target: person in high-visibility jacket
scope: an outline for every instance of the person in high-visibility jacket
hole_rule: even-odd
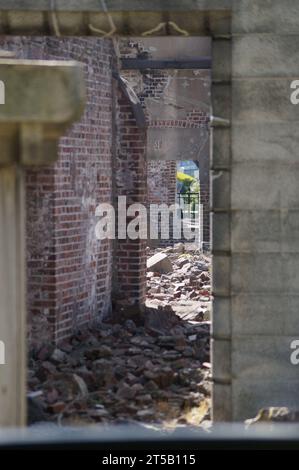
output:
[[[176,178],[178,182],[178,191],[180,194],[184,194],[189,192],[192,193],[199,193],[199,189],[200,189],[198,180],[195,178],[187,174],[179,172],[177,172],[176,177]]]

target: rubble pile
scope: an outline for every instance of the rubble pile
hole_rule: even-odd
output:
[[[209,344],[210,322],[203,319],[201,312],[206,312],[203,303],[207,303],[209,280],[209,260],[204,261],[203,255],[198,253],[191,257],[186,253],[166,251],[174,271],[166,275],[149,270],[149,302],[158,301],[158,305],[148,305],[141,327],[130,318],[121,323],[103,323],[90,330],[83,331],[58,347],[48,345],[31,353],[29,361],[28,394],[29,424],[41,421],[49,421],[62,425],[142,422],[153,423],[168,427],[174,427],[180,425],[198,425],[210,419],[211,372],[209,358]],[[171,304],[180,300],[190,300],[198,302],[198,310],[192,319],[182,319],[184,315],[176,312]],[[160,287],[159,294],[164,294],[167,298],[156,298],[155,287]],[[204,273],[197,287],[194,280]],[[182,270],[183,266],[188,266],[188,270]]]
[[[210,320],[211,300],[211,261],[209,256],[204,254],[197,248],[191,245],[179,243],[171,247],[154,251],[149,251],[149,256],[147,278],[147,294],[149,306],[164,306],[168,305],[172,306],[176,313],[186,320]],[[164,256],[162,262],[156,257]],[[152,262],[155,258],[157,259],[156,265]]]

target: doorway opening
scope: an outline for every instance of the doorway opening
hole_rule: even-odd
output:
[[[83,319],[82,324],[86,323],[86,325],[90,321],[94,320],[95,314],[99,312],[99,308],[106,311],[106,314],[110,310],[109,300],[105,301],[109,298],[109,290],[111,287],[112,281],[111,283],[112,275],[111,262],[106,263],[111,255],[110,246],[111,245],[108,241],[107,243],[101,245],[100,252],[96,251],[89,254],[84,260],[88,262],[90,261],[88,273],[89,273],[87,285],[83,285],[84,289],[82,289],[82,284],[78,283],[76,285],[75,276],[75,272],[76,270],[74,266],[70,266],[67,262],[63,262],[64,266],[62,265],[58,266],[58,262],[57,260],[61,261],[62,257],[55,256],[54,264],[56,263],[54,268],[55,270],[54,276],[59,276],[64,275],[66,279],[58,278],[54,281],[56,286],[63,284],[65,288],[59,291],[59,299],[57,298],[53,303],[53,296],[48,297],[52,299],[53,305],[51,304],[50,308],[44,308],[45,306],[43,303],[46,297],[40,298],[36,304],[37,310],[39,309],[43,308],[43,316],[38,318],[43,321],[48,321],[47,315],[49,314],[49,318],[51,317],[53,328],[55,339],[59,344],[59,348],[55,347],[54,351],[46,352],[46,356],[51,358],[55,368],[64,369],[65,363],[68,360],[64,354],[68,354],[68,350],[70,346],[62,346],[63,343],[70,329],[77,328],[78,331],[78,323]],[[87,342],[92,346],[92,351],[81,350],[83,355],[87,360],[83,365],[83,370],[79,371],[80,367],[75,371],[81,374],[79,375],[75,373],[76,376],[81,378],[79,379],[72,377],[71,381],[74,385],[74,379],[76,383],[75,387],[79,387],[83,395],[86,391],[86,389],[82,383],[82,379],[87,388],[89,393],[89,387],[93,394],[93,387],[99,387],[99,384],[102,383],[100,378],[96,376],[96,384],[93,385],[94,375],[90,376],[90,372],[95,372],[88,369],[87,365],[91,365],[88,361],[97,362],[95,361],[99,360],[98,367],[102,369],[104,365],[108,365],[106,361],[112,360],[107,358],[114,358],[118,356],[113,353],[112,348],[107,344],[110,340],[114,341],[115,338],[123,339],[123,336],[126,337],[127,344],[131,346],[133,344],[133,349],[129,354],[136,356],[130,363],[132,367],[132,370],[138,371],[137,375],[131,372],[130,378],[129,376],[128,378],[125,371],[125,379],[123,383],[119,383],[124,379],[123,372],[124,374],[124,364],[118,364],[120,367],[116,375],[115,372],[111,372],[111,369],[114,369],[114,362],[113,367],[109,368],[108,366],[109,373],[107,377],[103,378],[104,385],[100,386],[108,387],[107,404],[108,407],[110,402],[111,405],[111,399],[114,404],[116,403],[116,409],[114,409],[111,415],[113,419],[119,417],[119,412],[122,413],[123,407],[123,400],[129,400],[130,397],[135,399],[136,396],[140,398],[139,391],[142,397],[141,402],[144,404],[151,398],[148,396],[144,399],[144,395],[150,395],[143,392],[145,391],[144,386],[145,384],[139,381],[138,377],[140,377],[140,368],[142,368],[142,361],[144,360],[143,351],[147,351],[148,357],[152,356],[153,345],[160,347],[157,343],[157,341],[162,341],[161,345],[167,349],[159,351],[162,353],[166,353],[164,359],[168,361],[175,361],[180,359],[177,353],[181,353],[186,346],[181,344],[179,345],[176,344],[176,348],[172,347],[169,354],[169,346],[167,347],[165,346],[168,340],[166,340],[167,336],[165,333],[169,326],[164,327],[164,332],[161,336],[155,326],[155,322],[153,321],[154,324],[148,325],[147,324],[147,328],[151,328],[153,332],[156,328],[156,332],[153,336],[154,340],[150,340],[142,338],[134,339],[136,331],[139,335],[141,331],[137,328],[145,328],[137,323],[132,323],[132,319],[127,319],[121,324],[117,323],[112,325],[107,325],[107,321],[105,326],[101,325],[100,331],[96,332],[96,338],[87,338]],[[144,177],[144,169],[142,166],[142,172],[138,173],[142,165],[141,164],[143,160],[139,160],[140,156],[143,151],[142,144],[139,139],[140,138],[139,131],[140,130],[136,130],[136,124],[132,125],[132,108],[130,103],[126,103],[120,99],[118,102],[119,108],[118,107],[118,113],[120,109],[121,118],[125,124],[123,128],[124,130],[120,145],[118,141],[116,151],[117,153],[120,149],[120,153],[118,153],[119,161],[117,162],[118,166],[116,174],[116,183],[119,185],[118,188],[121,188],[126,191],[131,195],[134,203],[134,198],[138,196],[143,191],[142,186],[140,175]],[[129,292],[136,301],[136,303],[126,305],[133,311],[135,306],[138,304],[139,300],[144,298],[144,294],[146,285],[141,286],[140,279],[145,279],[144,272],[140,277],[140,265],[144,266],[144,258],[146,257],[143,252],[144,244],[141,243],[129,242],[129,244],[127,239],[125,243],[118,245],[117,257],[113,259],[120,268],[118,281],[122,284],[122,290],[124,293]],[[177,133],[176,126],[179,127],[180,123],[176,124],[176,121],[181,121],[171,117],[169,125],[162,129],[164,134],[168,135],[167,141],[173,146],[170,149],[170,153],[172,153],[170,160],[172,159],[176,161],[178,160],[182,161],[186,158],[180,149],[179,155],[175,154],[175,150],[180,147],[184,152],[185,148],[182,144],[186,141],[182,138],[185,134],[186,130],[188,135],[188,141],[193,144],[192,139],[192,135],[196,135],[198,134],[193,132],[196,126],[190,126],[190,127],[183,125],[180,129],[181,132]],[[66,171],[70,173],[67,177],[68,178],[67,183],[72,185],[72,190],[78,195],[84,199],[85,204],[87,200],[90,204],[90,199],[86,196],[87,184],[85,184],[89,182],[89,175],[92,179],[91,173],[88,173],[87,168],[85,165],[85,162],[80,162],[82,163],[81,167],[82,171],[80,174],[80,184],[78,184],[78,179],[76,175],[76,163],[63,162],[61,169],[66,167]],[[154,159],[159,160],[159,154],[157,157],[157,152],[164,152],[165,148],[161,144],[160,140],[156,138],[160,133],[161,136],[161,128],[159,120],[161,108],[158,102],[158,106],[159,107],[155,107],[157,102],[155,99],[151,101],[153,105],[152,110],[154,113],[158,110],[158,116],[156,116],[156,119],[152,119],[152,125],[148,134],[149,138],[147,142],[146,148],[147,152],[149,149],[154,150],[153,155],[155,155]],[[169,366],[163,366],[162,377],[159,373],[161,372],[161,368],[158,370],[155,369],[154,374],[158,373],[158,379],[155,375],[154,378],[150,370],[148,377],[145,377],[150,384],[154,391],[157,385],[157,381],[162,383],[162,381],[165,386],[165,378],[166,382],[170,379],[170,386],[174,385],[173,384],[172,380],[178,378],[178,375],[169,370]],[[63,402],[61,406],[61,401],[58,400],[56,393],[54,394],[56,398],[49,398],[50,400],[54,399],[53,403],[49,403],[49,409],[50,407],[53,411],[55,416],[57,411],[60,415],[61,414],[68,416],[71,408],[73,410],[81,407],[81,403],[71,403],[70,407]],[[217,182],[215,186],[217,187],[217,191],[214,192],[217,197],[213,200],[213,208],[217,210],[223,211],[228,210],[225,200],[221,198],[221,184],[223,184],[223,178],[217,178]],[[113,184],[110,183],[108,173],[104,175],[100,172],[95,172],[97,178],[92,181],[100,182],[100,188],[107,190],[106,198],[111,198],[111,193],[108,191],[112,188]],[[105,146],[110,143],[109,138],[107,139],[107,130],[106,126],[110,127],[109,120],[103,119],[101,123],[101,137],[105,140],[105,135],[107,140],[103,145],[103,141],[99,141],[99,147],[104,146],[102,148],[103,152],[108,158],[109,152]],[[104,408],[97,407],[97,413],[93,414],[98,418],[95,418],[91,414],[88,418],[101,420],[102,419],[109,419],[109,411],[107,411],[107,407],[103,404]],[[182,69],[179,68],[179,73],[177,73],[175,77],[178,80],[170,80],[169,83],[174,83],[182,85],[187,91],[188,88],[188,80],[186,80],[186,76],[183,80],[182,74]],[[219,263],[223,256],[227,257],[228,251],[227,249],[223,249],[222,245],[215,246],[218,251],[219,255],[217,267],[218,273],[222,271]],[[221,128],[225,127],[225,118],[223,121],[222,117],[217,117],[213,121],[213,125],[217,127],[217,122]],[[221,169],[222,168],[222,163],[213,159],[213,168],[216,170],[220,169],[225,173],[228,173],[226,168]],[[85,337],[78,333],[74,340],[75,347],[83,341]],[[46,380],[53,372],[53,368],[49,366],[49,371],[45,370],[39,371],[43,374],[41,376],[46,377]],[[216,285],[216,288],[221,295],[229,295],[229,293],[223,291],[223,285]],[[103,267],[109,266],[109,270],[106,272],[107,276],[104,280],[104,276],[100,275],[101,267],[103,271]],[[55,173],[50,174],[50,178],[52,178],[51,183],[57,183],[59,179]],[[110,96],[109,94],[112,88],[105,91],[103,97],[103,104],[106,98],[109,100]],[[142,412],[137,415],[137,413],[141,410],[137,407],[136,417],[138,415],[140,419],[144,419],[147,414]],[[31,383],[35,386],[39,385],[36,380],[37,376],[35,370],[32,379],[33,379]],[[106,45],[107,43],[107,50],[103,52],[103,58],[107,56],[107,52],[112,45],[108,46],[108,40],[104,39]],[[72,275],[74,279],[75,285],[71,286],[72,291],[71,296],[68,290],[69,286],[70,287]],[[57,246],[58,247],[65,242],[61,241],[63,240],[55,242],[54,250],[57,250]],[[203,285],[200,287],[206,286],[210,278],[204,279],[204,275],[202,281]],[[172,109],[174,109],[176,113],[182,106],[175,107],[176,103],[172,103]],[[144,78],[146,79],[149,74],[146,67],[143,71]],[[158,77],[157,82],[163,85],[164,81],[164,77]],[[188,341],[193,341],[194,335],[196,336],[196,334],[192,332],[188,338]],[[125,411],[125,415],[121,415],[126,420],[129,412],[130,413],[132,409],[130,407],[129,411]],[[221,94],[219,90],[215,92],[216,100],[221,101],[221,99],[217,93]],[[98,347],[98,340],[102,341],[100,347],[93,348],[95,341]],[[104,252],[106,258],[104,262],[99,259]],[[81,315],[83,306],[83,311],[86,305],[87,307],[86,315]],[[206,364],[205,368],[210,369],[210,364],[208,367],[208,361],[204,361]],[[186,264],[186,260],[183,260],[183,266],[188,264],[188,255]],[[177,134],[181,137],[176,137],[174,140],[171,136],[176,134]],[[113,401],[116,397],[120,399],[120,403]],[[69,152],[69,145],[65,145],[66,152]],[[95,289],[93,282],[96,278],[97,287]],[[105,107],[105,111],[109,113],[109,105]],[[111,130],[111,137],[113,134],[113,130],[108,128],[108,135]],[[62,207],[61,213],[69,211]],[[123,179],[119,177],[120,169],[122,173]],[[183,69],[184,70],[191,70],[192,73],[195,70],[188,68]],[[94,301],[90,301],[90,297],[89,294],[91,294]],[[176,260],[175,259],[175,263],[178,264],[177,261],[181,264],[181,260]],[[178,97],[185,96],[184,94],[180,95],[178,92],[177,95]],[[137,138],[132,138],[133,134],[137,134]],[[64,271],[63,270],[67,264],[68,265],[68,269]],[[92,402],[92,406],[96,406],[98,403]],[[123,185],[125,179],[128,186]],[[131,127],[134,127],[134,132],[131,132]],[[98,266],[97,267],[96,271],[93,270],[94,266]],[[54,204],[56,213],[57,205],[58,204]],[[129,132],[127,132],[128,128],[125,126],[129,126],[130,128]],[[129,155],[135,157],[130,160]],[[91,167],[95,168],[96,164],[94,163]],[[83,364],[79,362],[76,367]],[[219,88],[226,85],[220,84]],[[60,389],[55,391],[58,392],[58,399]],[[110,165],[106,161],[107,165],[106,169]],[[163,396],[167,400],[167,394]],[[129,151],[128,149],[133,149],[133,152]],[[84,154],[85,150],[82,150],[82,155]],[[190,159],[190,155],[189,153],[187,159]],[[32,176],[32,181],[34,180],[35,176]],[[143,201],[144,199],[144,194],[142,193]],[[157,339],[161,337],[165,340]],[[39,360],[43,360],[41,355]],[[99,397],[95,395],[97,401]],[[199,75],[194,73],[195,77]],[[89,234],[92,231],[87,230]],[[185,256],[185,247],[183,253]],[[186,356],[187,358],[190,351],[189,351]],[[71,141],[67,143],[71,145]],[[84,206],[84,210],[88,206]],[[174,245],[170,248],[174,249]],[[160,120],[165,121],[165,118]],[[191,124],[192,119],[189,119]],[[80,224],[83,221],[79,220]],[[206,270],[202,270],[201,275],[204,271]],[[86,365],[87,371],[84,368]],[[139,402],[136,398],[136,403]],[[169,147],[167,150],[169,154]],[[36,311],[35,314],[40,313]],[[108,76],[111,77],[112,73]],[[126,324],[125,328],[122,327]],[[141,58],[142,61],[145,58]],[[134,100],[134,94],[133,96],[133,102]],[[162,157],[161,160],[165,160]],[[38,248],[35,245],[34,248]],[[122,330],[125,330],[124,334]],[[34,393],[37,390],[33,390]],[[59,405],[57,405],[57,401],[58,401]],[[35,302],[36,298],[33,299]],[[169,379],[170,375],[172,378]],[[148,98],[153,98],[149,96]],[[175,124],[170,124],[173,122]],[[217,158],[220,156],[218,154]],[[85,247],[88,245],[86,243]],[[79,249],[81,249],[81,244]],[[44,274],[42,272],[42,277]],[[56,310],[57,307],[59,311]],[[174,329],[176,326],[174,324]],[[59,327],[57,330],[57,325]],[[50,406],[52,405],[52,404],[56,406]],[[133,116],[136,118],[136,115]],[[73,345],[70,347],[73,348]],[[190,100],[190,96],[188,99]],[[88,104],[92,104],[91,102]],[[65,207],[67,206],[65,203]],[[66,408],[66,412],[64,411]],[[165,375],[167,378],[166,380]],[[192,101],[192,95],[191,98]],[[174,150],[174,152],[171,151]],[[86,278],[83,279],[86,280]],[[142,332],[143,335],[143,329]]]

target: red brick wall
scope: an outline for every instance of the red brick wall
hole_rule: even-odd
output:
[[[159,205],[163,204],[172,205],[176,203],[176,175],[177,161],[152,161],[148,161],[148,204],[155,204]],[[160,239],[156,241],[150,241],[150,245],[167,246],[173,244],[171,225],[170,223],[169,239]]]
[[[184,119],[179,120],[151,119],[147,111],[146,102],[146,98],[153,98],[158,102],[163,102],[164,98],[164,93],[169,81],[169,76],[175,74],[173,70],[147,70],[141,72],[137,70],[123,70],[122,73],[129,82],[138,96],[143,106],[148,124],[148,128],[158,128],[162,129],[171,128],[200,128],[208,130],[210,118],[205,106],[203,109],[198,109],[198,104],[195,103],[195,108],[191,110]],[[175,202],[174,193],[176,190],[176,182],[173,176],[167,180],[165,187],[165,178],[161,177],[168,174],[174,175],[174,161],[152,161],[148,160],[148,196],[149,202],[172,204]],[[210,236],[209,178],[209,154],[208,150],[201,153],[199,157],[200,177],[200,201],[203,206],[203,236],[206,246],[209,246]],[[121,52],[123,57],[132,58],[144,56],[150,58],[151,54],[142,44],[142,40],[130,39],[125,39],[121,41]],[[170,240],[160,240],[159,244],[162,245],[174,243]]]
[[[148,184],[148,193],[149,201],[153,200],[158,201],[158,193],[160,193],[160,199],[159,203],[173,204],[175,200],[176,185],[174,164],[177,162],[170,161],[149,161]],[[143,87],[141,87],[137,79],[132,78],[139,72],[134,71],[126,72],[129,80],[138,84],[141,91],[139,95],[142,103],[144,103],[146,97],[153,97],[157,100],[163,100],[163,92],[170,75],[174,71],[166,70],[149,70],[143,78]],[[209,169],[209,151],[201,153],[199,160],[200,178],[200,203],[202,204],[203,212],[202,228],[203,240],[206,247],[209,247],[210,239],[210,212]],[[186,119],[178,120],[172,120],[158,119],[152,120],[148,118],[148,128],[157,128],[161,129],[174,128],[188,128],[207,129],[209,125],[210,119],[209,114],[199,109],[194,109],[187,114]],[[163,246],[173,244],[174,241],[170,237],[169,241],[161,239],[158,245]],[[164,173],[166,178],[161,178]],[[165,188],[165,180],[167,182]]]
[[[85,67],[88,98],[84,115],[80,122],[75,124],[65,137],[60,142],[58,162],[50,168],[28,171],[27,180],[27,249],[29,329],[32,345],[49,340],[61,341],[82,326],[102,317],[109,312],[111,299],[112,255],[112,241],[97,241],[94,234],[96,205],[101,202],[112,202],[111,166],[112,124],[112,66],[113,52],[111,40],[105,39],[8,38],[1,38],[1,48],[15,50],[17,57],[41,59],[74,59],[84,63]]]
[[[60,142],[58,163],[48,168],[27,171],[27,252],[29,332],[33,347],[46,341],[61,341],[80,328],[107,315],[111,307],[112,273],[114,268],[114,297],[131,311],[142,308],[145,300],[146,240],[97,241],[94,232],[96,223],[95,208],[101,202],[112,202],[119,195],[126,195],[128,205],[138,201],[147,206],[146,132],[137,127],[130,104],[125,96],[120,92],[113,98],[112,65],[114,58],[111,40],[83,38],[78,39],[34,38],[1,38],[1,48],[14,50],[17,57],[37,59],[73,59],[83,62],[85,66],[88,97],[85,113]],[[196,125],[198,115],[190,117],[190,125]],[[174,185],[169,190],[168,197],[172,200]]]
[[[116,152],[117,156],[115,166],[115,202],[117,205],[117,196],[127,196],[127,206],[136,203],[147,205],[147,173],[146,150],[146,133],[145,129],[139,128],[136,123],[130,103],[127,97],[119,89],[118,93],[117,106],[118,111],[116,120],[118,127],[118,135]],[[114,298],[117,304],[123,308],[129,316],[137,314],[142,310],[145,303],[146,291],[146,252],[147,240],[141,239],[132,240],[128,239],[122,240],[118,239],[116,242],[116,266],[115,273]],[[126,217],[127,225],[132,218]]]
[[[148,162],[148,202],[154,204],[160,204],[164,203],[170,205],[176,203],[176,172],[177,162],[169,160],[170,161],[154,161],[152,160]]]

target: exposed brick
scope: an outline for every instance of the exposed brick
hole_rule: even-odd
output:
[[[58,162],[53,167],[27,171],[27,253],[29,333],[32,344],[48,341],[61,341],[79,328],[107,314],[110,308],[111,294],[112,252],[112,243],[108,241],[97,241],[94,234],[95,218],[95,208],[99,202],[111,202],[112,198],[111,174],[112,98],[112,68],[113,50],[111,41],[107,39],[75,38],[64,39],[50,38],[18,38],[1,38],[1,47],[14,50],[18,58],[43,59],[73,59],[84,63],[88,98],[84,116],[60,141]]]
[[[137,70],[126,70],[122,72],[138,96],[143,107],[147,121],[148,128],[157,128],[161,129],[174,128],[182,129],[189,128],[198,129],[202,128],[209,130],[210,115],[204,110],[195,108],[188,111],[184,119],[151,119],[146,107],[146,98],[154,98],[156,102],[164,101],[164,94],[169,82],[169,77],[174,74],[173,70],[164,70],[147,70],[146,73],[142,73]],[[148,161],[148,203],[157,204],[174,204],[176,201],[176,162],[172,161],[155,161]],[[210,238],[209,172],[209,152],[199,154],[200,180],[200,202],[203,207],[203,239],[206,244],[209,244]],[[123,39],[121,42],[121,52],[123,57],[135,58],[144,52],[149,59],[150,55],[149,50],[145,50],[142,41]],[[170,232],[170,238],[167,240],[160,239],[151,243],[162,246],[173,244],[173,240]]]

